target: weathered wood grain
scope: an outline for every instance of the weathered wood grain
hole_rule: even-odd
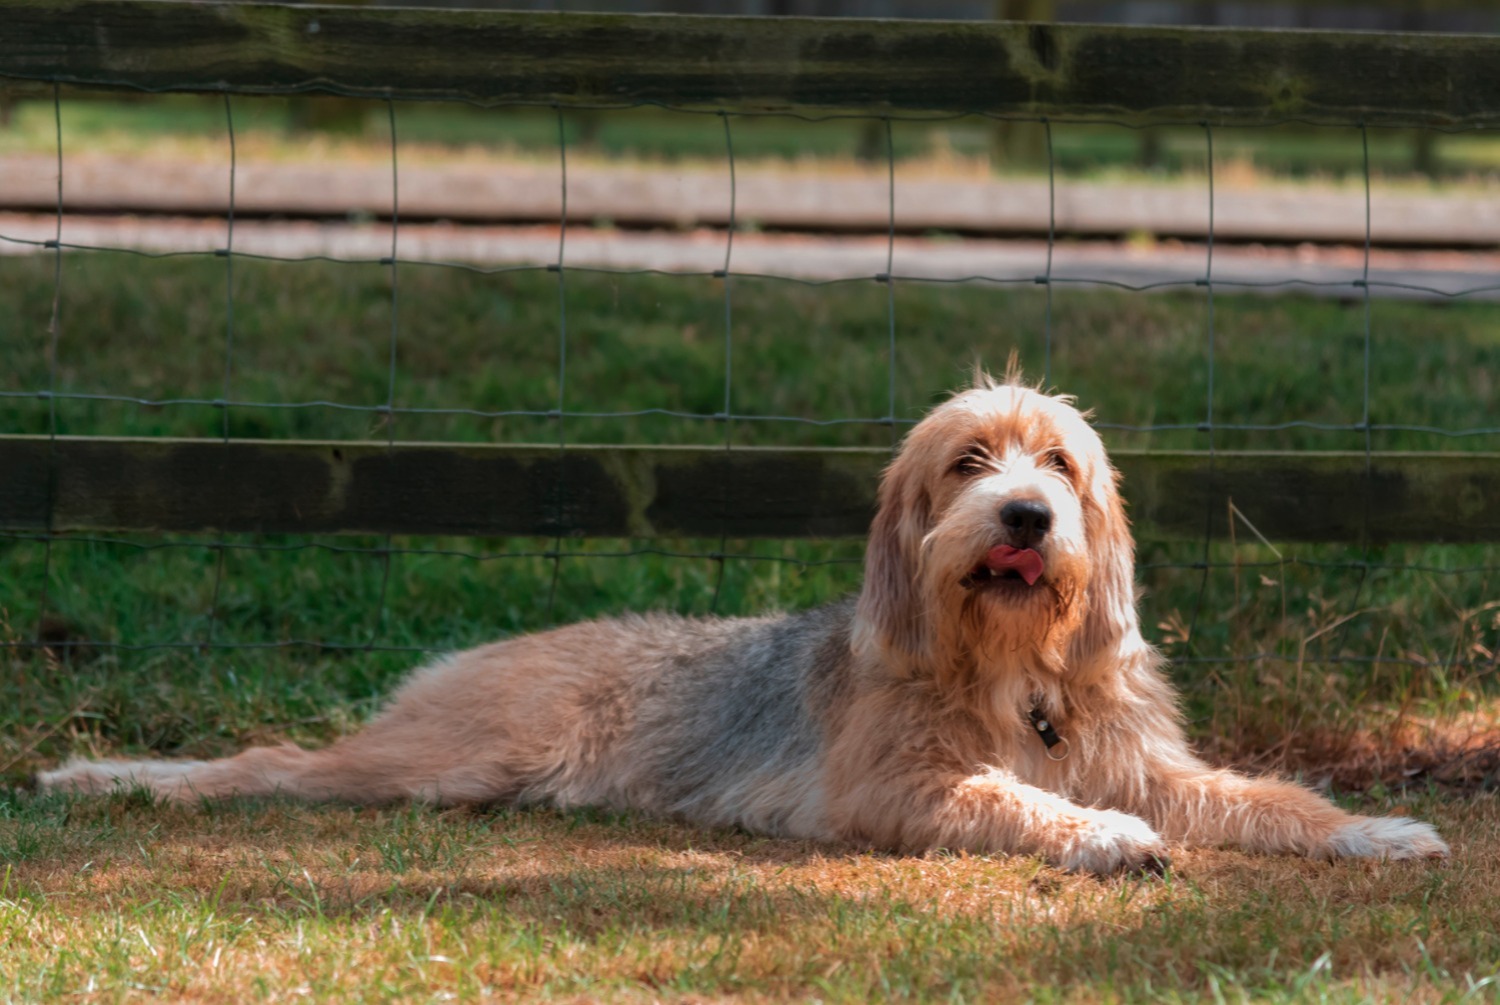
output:
[[[422,534],[641,537],[862,537],[873,513],[875,483],[889,453],[878,449],[723,449],[713,448],[422,444],[80,438],[0,437],[0,526],[11,530]],[[1500,533],[1500,454],[1374,454],[1368,465],[1362,453],[1119,453],[1115,454],[1133,520],[1147,536],[1190,537],[1226,534],[1230,500],[1272,541],[1496,541]]]
[[[881,20],[581,14],[114,0],[0,0],[0,77],[19,89],[26,81],[51,80],[151,91],[286,93],[312,92],[502,103],[620,104],[657,103],[683,108],[759,111],[850,109],[879,113],[961,113],[1254,123],[1291,119],[1390,126],[1478,127],[1500,123],[1500,39],[1494,36]]]

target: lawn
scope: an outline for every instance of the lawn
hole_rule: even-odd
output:
[[[102,99],[97,93],[64,101],[65,144],[92,152],[222,159],[225,152],[225,116],[222,98],[178,95],[139,101]],[[301,98],[236,100],[233,117],[240,154],[254,160],[340,159],[381,161],[389,156],[388,111],[384,103]],[[404,163],[496,156],[556,161],[559,128],[557,112],[538,108],[474,108],[452,103],[399,102],[396,109]],[[1171,182],[1186,175],[1201,183],[1207,149],[1203,129],[1170,125],[1144,130],[1108,124],[1056,122],[1051,129],[1054,167],[1076,179]],[[643,109],[566,112],[561,125],[572,158],[618,162],[721,164],[727,148],[719,116]],[[1026,122],[1004,124],[973,116],[938,120],[893,120],[889,147],[906,175],[962,169],[1037,176],[1047,171],[1044,127]],[[1219,171],[1227,169],[1238,179],[1361,182],[1365,151],[1357,128],[1313,128],[1290,123],[1279,127],[1218,129],[1213,136]],[[843,117],[814,122],[791,116],[742,114],[730,118],[736,159],[759,164],[836,165],[885,160],[888,148],[883,121]],[[1466,185],[1492,190],[1500,159],[1500,141],[1488,133],[1431,133],[1418,171],[1417,130],[1371,129],[1367,135],[1372,173],[1399,186]],[[54,105],[48,100],[17,101],[0,136],[0,152],[55,152]]]
[[[464,998],[838,1000],[1032,998],[1057,1001],[1458,999],[1500,971],[1494,909],[1500,809],[1464,743],[1490,736],[1500,635],[1500,547],[1260,543],[1247,528],[1233,543],[1144,538],[1139,553],[1146,630],[1174,658],[1195,738],[1212,758],[1301,772],[1369,812],[1410,812],[1436,821],[1456,847],[1448,866],[1310,863],[1217,852],[1182,853],[1167,881],[1079,879],[1006,857],[891,857],[590,813],[376,810],[237,803],[195,811],[148,806],[133,795],[91,801],[0,795],[0,997],[33,999]],[[528,417],[399,412],[391,429],[374,407],[472,409],[620,413],[655,408],[712,416],[725,402],[725,284],[709,278],[565,274],[500,275],[402,265],[393,329],[390,269],[367,264],[234,262],[231,353],[224,261],[67,253],[56,288],[51,257],[0,257],[0,393],[0,432],[60,434],[222,436],[224,410],[163,400],[226,398],[234,437],[723,444],[724,423],[663,415]],[[91,535],[46,542],[15,534],[0,538],[0,633],[110,645],[0,650],[0,773],[12,784],[72,753],[207,756],[278,739],[317,744],[355,728],[422,654],[597,614],[653,608],[734,614],[810,606],[859,587],[860,541],[563,541],[564,559],[546,557],[555,541]],[[735,444],[890,444],[889,426],[778,421],[917,415],[979,361],[998,368],[1011,350],[1096,412],[1113,447],[1207,447],[1205,432],[1140,428],[1200,421],[1207,407],[1207,298],[1059,290],[1049,321],[1041,288],[855,283],[823,287],[737,278],[730,287]],[[1363,303],[1219,295],[1213,303],[1216,424],[1354,423],[1364,408],[1366,317]],[[1369,315],[1370,409],[1377,422],[1459,431],[1493,424],[1500,367],[1500,306],[1375,302]],[[1363,434],[1298,426],[1214,432],[1217,448],[1364,449]],[[1499,450],[1498,437],[1377,431],[1375,449]],[[55,384],[45,349],[55,290],[61,319]],[[558,385],[562,305],[566,309],[567,381]]]
[[[369,810],[230,803],[201,811],[156,807],[131,795],[84,801],[14,800],[0,803],[5,868],[0,887],[0,996],[16,1000],[244,1000],[399,1001],[453,997],[577,1001],[1197,1001],[1492,1000],[1500,945],[1494,922],[1493,879],[1500,864],[1500,806],[1491,794],[1457,801],[1419,796],[1354,802],[1363,809],[1420,813],[1442,827],[1457,851],[1451,865],[1322,863],[1212,851],[1182,853],[1167,880],[1098,880],[1067,876],[1031,860],[978,856],[896,857],[585,812]]]

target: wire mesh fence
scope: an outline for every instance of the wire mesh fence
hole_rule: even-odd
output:
[[[699,613],[740,613],[828,598],[858,586],[868,492],[832,491],[844,516],[803,540],[779,540],[744,520],[777,481],[739,461],[767,448],[854,449],[872,472],[929,404],[977,362],[1000,368],[1011,349],[1044,385],[1079,394],[1126,470],[1154,479],[1160,450],[1194,451],[1188,479],[1204,487],[1187,516],[1136,506],[1146,620],[1190,692],[1213,697],[1252,679],[1261,691],[1319,705],[1421,697],[1427,708],[1471,710],[1498,668],[1496,520],[1482,487],[1495,483],[1500,313],[1482,303],[1500,281],[1450,286],[1371,277],[1380,199],[1369,146],[1380,116],[1310,123],[1266,109],[1258,120],[1011,113],[982,109],[816,113],[640,98],[615,102],[464,99],[500,129],[514,111],[553,119],[557,206],[555,255],[486,264],[409,253],[402,209],[403,127],[431,93],[390,85],[379,98],[390,180],[382,252],[371,255],[249,253],[237,244],[244,107],[310,90],[304,82],[149,83],[0,66],[0,74],[43,92],[55,135],[56,206],[49,238],[0,231],[0,243],[31,254],[0,261],[16,278],[0,397],[15,477],[6,497],[5,640],[19,681],[91,660],[146,673],[158,657],[198,661],[231,675],[245,654],[370,655],[370,681],[424,653],[594,613],[663,606]],[[211,93],[222,104],[223,238],[214,247],[154,250],[70,240],[68,111],[80,86]],[[570,120],[644,111],[717,133],[726,219],[694,268],[613,267],[572,260],[569,244],[599,223],[569,215]],[[887,182],[883,266],[833,279],[737,268],[745,239],[737,131],[766,120],[867,123]],[[1346,279],[1224,279],[1216,271],[1217,140],[1229,131],[1292,125],[1357,144],[1363,239]],[[953,122],[1026,124],[1044,139],[1048,228],[1033,267],[1007,275],[906,269],[898,133]],[[1200,269],[1139,284],[1077,270],[1057,229],[1060,132],[1189,126],[1201,133],[1201,174],[1180,192],[1207,216]],[[583,444],[689,447],[700,533],[663,539],[647,522],[597,517],[621,488],[573,462]],[[423,479],[445,495],[498,480],[534,517],[522,536],[438,534],[418,519]],[[383,465],[388,474],[380,517],[334,527],[283,492],[300,477],[336,494]],[[288,446],[269,455],[288,479],[248,483],[230,446],[246,439]],[[457,444],[527,444],[526,462],[489,476]],[[1238,497],[1222,487],[1236,452],[1277,450],[1290,475],[1251,465]],[[1337,491],[1314,490],[1313,450],[1353,453]],[[1420,450],[1472,455],[1462,479],[1441,483],[1433,456]],[[333,466],[301,469],[291,446],[316,439]],[[1316,308],[1294,295],[1309,287],[1340,287],[1344,298]],[[103,494],[80,500],[70,463],[107,471],[85,482]],[[1396,303],[1382,294],[1416,291],[1460,309]],[[239,526],[225,516],[250,495],[256,517]],[[522,506],[472,493],[458,507]],[[642,513],[668,505],[654,481]],[[791,506],[819,502],[793,483]],[[369,94],[319,80],[313,91]],[[76,461],[78,436],[99,452]],[[181,459],[207,442],[225,449]]]

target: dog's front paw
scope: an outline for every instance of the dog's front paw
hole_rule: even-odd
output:
[[[1420,821],[1403,817],[1356,817],[1352,822],[1341,827],[1330,836],[1324,850],[1327,857],[1366,857],[1391,859],[1446,858],[1450,849],[1432,826]]]
[[[1089,810],[1079,831],[1067,842],[1061,854],[1056,857],[1056,864],[1071,871],[1088,872],[1103,876],[1121,872],[1161,874],[1171,863],[1166,847],[1160,836],[1141,818],[1111,810]]]

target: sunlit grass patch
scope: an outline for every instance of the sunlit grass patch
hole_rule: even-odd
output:
[[[0,965],[9,995],[25,1000],[78,991],[116,999],[138,992],[229,1000],[303,994],[339,1001],[438,995],[653,1000],[732,996],[749,1000],[869,1001],[875,998],[989,1000],[1001,995],[1072,1001],[1245,998],[1353,1000],[1395,994],[1436,1002],[1494,974],[1500,945],[1490,922],[1500,809],[1490,796],[1455,805],[1424,797],[1366,808],[1422,813],[1454,838],[1452,865],[1317,862],[1209,851],[1184,852],[1167,880],[1073,878],[1028,859],[942,854],[911,858],[710,831],[628,816],[543,810],[461,811],[323,808],[232,802],[204,808],[161,807],[127,794],[95,800],[11,799],[0,813],[0,835],[42,825],[50,834],[46,851],[8,862],[0,899]]]
[[[233,103],[239,157],[249,160],[383,162],[389,157],[389,112],[384,102],[240,96]],[[61,103],[65,145],[109,155],[150,155],[217,162],[226,159],[228,138],[223,101],[219,96],[155,95],[151,101],[113,101],[95,94]],[[453,103],[398,102],[395,107],[403,164],[495,159],[556,162],[559,118],[553,108],[472,108]],[[724,128],[718,117],[647,108],[564,111],[562,129],[572,160],[722,169],[726,159]],[[1074,177],[1136,183],[1202,182],[1206,150],[1204,131],[1199,126],[1163,126],[1148,130],[1104,123],[1052,122],[1054,167]],[[1046,144],[1040,122],[995,122],[978,116],[927,122],[893,120],[891,149],[905,174],[1046,174]],[[1272,127],[1216,129],[1214,139],[1219,172],[1239,184],[1273,181],[1361,183],[1365,152],[1357,126],[1312,127],[1292,122]],[[885,123],[879,119],[840,118],[811,122],[780,115],[732,115],[735,156],[741,164],[840,172],[882,170],[887,153]],[[1417,130],[1369,129],[1366,138],[1372,171],[1385,183],[1424,187],[1435,185],[1492,186],[1500,166],[1500,144],[1484,132],[1424,133]],[[55,149],[54,107],[49,100],[17,101],[0,141],[0,153],[52,153]]]

